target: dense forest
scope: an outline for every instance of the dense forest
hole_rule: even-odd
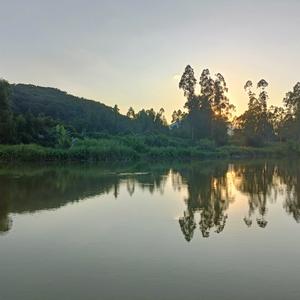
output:
[[[114,159],[135,159],[143,153],[153,158],[160,157],[202,157],[204,153],[212,152],[217,156],[229,149],[231,154],[236,152],[267,153],[264,149],[280,149],[281,154],[288,149],[299,155],[300,129],[300,83],[298,82],[284,98],[282,107],[268,106],[268,82],[262,78],[256,85],[250,80],[245,83],[244,89],[249,99],[247,110],[240,116],[234,116],[235,109],[228,97],[228,87],[222,74],[211,75],[208,69],[203,70],[198,80],[192,67],[187,65],[178,85],[186,99],[182,109],[175,110],[172,115],[172,124],[167,124],[163,107],[157,112],[152,109],[143,109],[136,113],[131,106],[126,115],[120,113],[117,105],[110,107],[98,102],[76,97],[56,89],[20,84],[10,84],[4,79],[0,80],[0,159],[13,159],[27,150],[32,152],[31,159],[37,154],[42,158],[57,159],[61,156],[72,159],[87,159],[93,151],[93,159],[101,160]]]

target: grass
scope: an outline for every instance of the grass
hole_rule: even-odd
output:
[[[0,145],[0,161],[101,161],[105,162],[124,161],[153,160],[163,161],[164,160],[174,160],[181,161],[185,160],[204,159],[250,158],[265,157],[300,156],[300,145],[295,143],[275,144],[271,144],[261,148],[245,147],[230,145],[221,147],[217,147],[210,141],[204,140],[196,142],[186,139],[163,136],[139,136],[131,135],[129,136],[109,136],[98,139],[91,139],[77,140],[69,149],[57,148],[47,148],[34,144],[22,145]]]

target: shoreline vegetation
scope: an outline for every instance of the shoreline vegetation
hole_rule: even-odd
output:
[[[131,136],[115,137],[101,139],[88,139],[80,141],[67,149],[61,148],[52,148],[34,144],[6,145],[0,145],[0,162],[43,162],[73,162],[77,161],[88,162],[118,162],[151,161],[181,161],[204,160],[231,159],[238,159],[273,158],[300,157],[300,146],[295,143],[275,143],[267,145],[263,147],[255,147],[228,145],[217,147],[209,141],[203,141],[195,144],[191,142],[189,145],[178,144],[169,142],[167,146],[160,146],[150,145],[145,141],[145,137],[135,138]],[[163,137],[150,137],[158,142]],[[166,144],[167,137],[164,137]]]
[[[180,161],[214,159],[249,158],[296,157],[300,156],[300,81],[284,97],[282,107],[268,106],[268,82],[262,78],[255,86],[249,79],[243,87],[249,99],[247,111],[238,116],[234,116],[235,108],[228,97],[228,88],[224,77],[219,73],[212,75],[208,69],[204,69],[197,81],[192,67],[187,65],[179,82],[179,87],[185,98],[184,109],[175,110],[172,115],[172,122],[168,124],[162,107],[157,113],[154,109],[143,109],[137,112],[130,106],[126,115],[120,113],[118,106],[110,107],[99,102],[73,96],[57,89],[23,84],[9,84],[5,79],[0,79],[0,161],[89,161],[118,162],[152,160]]]

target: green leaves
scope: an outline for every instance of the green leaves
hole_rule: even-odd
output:
[[[57,124],[55,130],[56,128],[57,141],[58,147],[65,148],[69,148],[71,145],[71,139],[68,133],[63,125],[59,124]]]

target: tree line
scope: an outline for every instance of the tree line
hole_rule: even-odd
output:
[[[241,116],[233,116],[234,106],[230,103],[227,95],[228,89],[224,77],[219,73],[212,77],[208,69],[203,70],[198,83],[200,86],[200,94],[196,95],[195,90],[197,83],[192,66],[187,65],[179,83],[179,88],[182,89],[187,100],[185,104],[186,112],[179,110],[173,113],[173,122],[178,122],[182,125],[177,127],[186,133],[190,131],[190,138],[195,139],[208,138],[220,145],[226,144],[229,139],[235,144],[251,146],[261,146],[269,142],[300,141],[300,81],[295,85],[292,91],[288,92],[284,98],[282,107],[272,106],[268,107],[269,96],[267,91],[268,83],[265,79],[261,79],[255,86],[250,79],[245,84],[244,89],[249,99],[247,110]]]
[[[183,109],[175,110],[172,115],[172,122],[169,126],[164,115],[163,107],[157,112],[153,109],[143,109],[137,112],[130,106],[126,115],[121,114],[117,105],[110,107],[98,102],[76,97],[56,89],[20,84],[9,84],[6,80],[0,79],[0,144],[25,144],[34,143],[50,147],[56,146],[67,148],[72,144],[72,140],[89,137],[94,138],[100,138],[106,135],[138,135],[157,134],[185,138],[196,142],[200,140],[208,140],[219,146],[231,144],[259,147],[269,143],[277,142],[300,141],[300,81],[293,87],[292,91],[288,92],[284,98],[282,107],[268,106],[268,82],[262,78],[256,85],[250,80],[245,83],[244,89],[249,99],[247,110],[239,116],[234,116],[235,107],[231,104],[228,95],[228,89],[224,76],[219,73],[212,75],[208,69],[204,69],[197,80],[192,66],[187,65],[178,84],[186,99]]]
[[[117,105],[110,107],[98,102],[73,96],[54,88],[47,88],[24,84],[10,85],[7,81],[2,79],[0,82],[0,144],[28,144],[33,143],[51,147],[55,146],[62,147],[69,147],[74,139],[91,138],[98,138],[105,137],[106,135],[158,133],[168,134],[168,128],[163,109],[156,113],[153,109],[146,110],[144,109],[136,113],[132,110],[131,115],[127,116],[121,114]]]

